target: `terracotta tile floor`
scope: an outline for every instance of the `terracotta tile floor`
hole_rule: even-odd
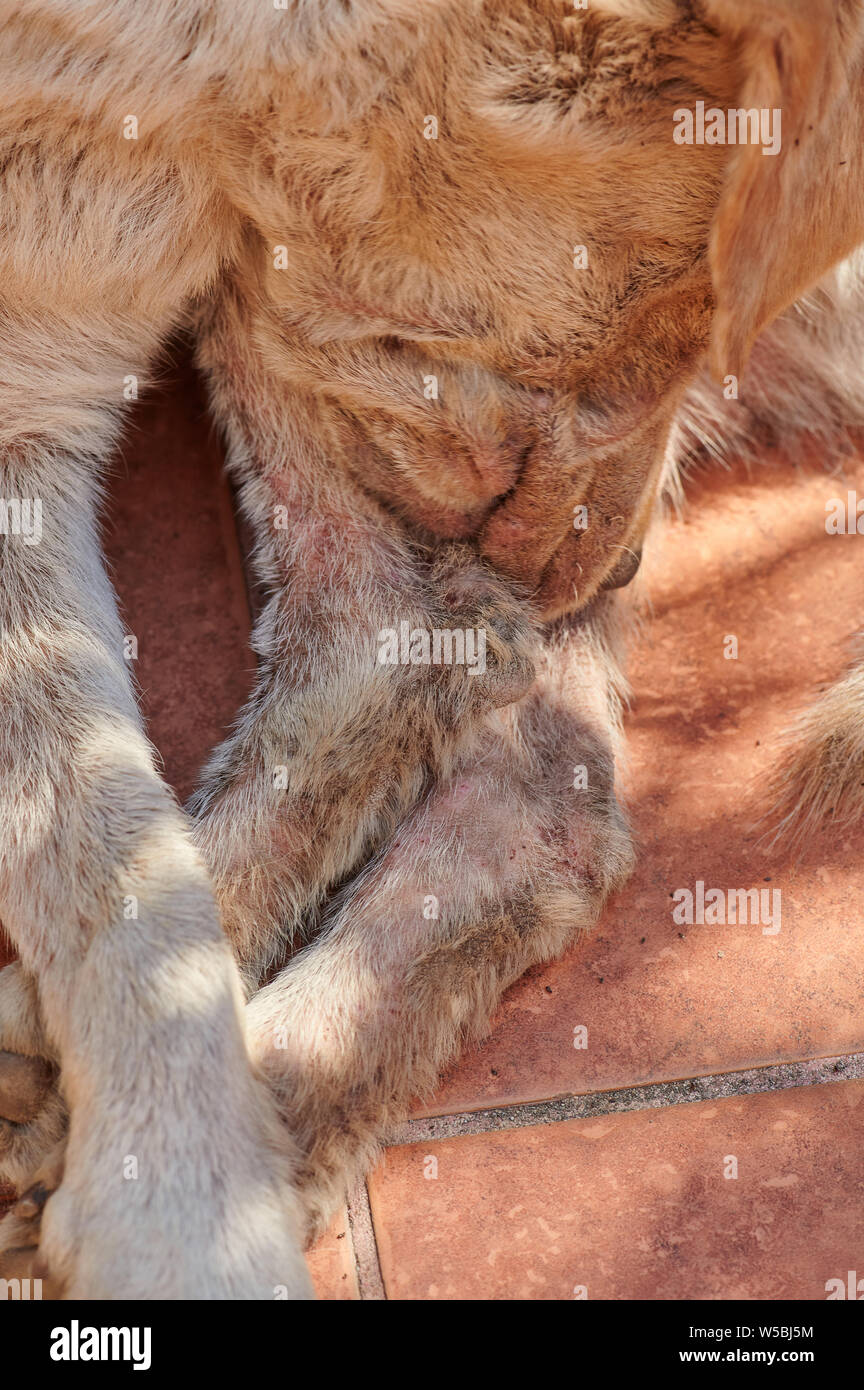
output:
[[[371,1202],[387,1294],[396,1299],[825,1299],[825,1282],[859,1267],[864,1231],[864,1175],[860,1139],[864,1115],[864,1082],[854,1081],[620,1114],[405,1146],[390,1151],[371,1181]]]
[[[777,756],[779,731],[816,690],[845,669],[851,633],[864,625],[860,538],[825,535],[825,501],[855,487],[864,495],[864,462],[853,460],[842,480],[767,463],[751,476],[715,471],[693,486],[688,520],[672,523],[647,556],[640,588],[651,607],[633,653],[628,765],[621,776],[642,853],[634,881],[611,904],[596,934],[555,965],[532,972],[508,993],[492,1037],[445,1078],[435,1102],[418,1113],[309,1258],[321,1297],[414,1299],[709,1298],[825,1298],[825,1282],[859,1266],[862,1250],[864,1078],[863,829],[819,833],[797,859],[765,848],[755,824],[766,807],[765,781]],[[185,797],[207,750],[221,736],[250,683],[249,610],[229,496],[195,379],[182,367],[165,393],[140,407],[112,488],[106,540],[130,630],[138,639],[142,700],[169,779]],[[708,886],[780,890],[781,930],[767,935],[760,926],[677,926],[670,893],[699,881]],[[738,638],[737,660],[723,657],[729,636]],[[576,1028],[587,1028],[587,1047],[574,1047]]]

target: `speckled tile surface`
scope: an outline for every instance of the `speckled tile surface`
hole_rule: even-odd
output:
[[[863,1082],[843,1082],[765,1095],[751,1095],[410,1146],[390,1150],[370,1182],[370,1191],[385,1287],[389,1298],[433,1300],[708,1299],[826,1299],[826,1282],[859,1268],[864,1231]]]

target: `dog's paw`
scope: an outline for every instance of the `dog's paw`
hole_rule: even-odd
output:
[[[65,1299],[132,1300],[252,1300],[307,1299],[314,1295],[298,1239],[299,1213],[289,1146],[264,1088],[257,1083],[234,1100],[227,1085],[216,1107],[196,1116],[194,1109],[170,1113],[167,1092],[155,1108],[142,1098],[107,1101],[102,1093],[74,1095],[62,1181],[43,1206],[38,1256]],[[36,1191],[25,1214],[41,1202],[42,1194]]]
[[[17,962],[0,971],[0,1181],[15,1188],[18,1197],[0,1224],[0,1279],[42,1279],[41,1297],[57,1296],[39,1256],[40,1227],[44,1206],[62,1175],[66,1111],[57,1089],[58,1070],[52,1059],[44,1054],[47,1048],[39,1017],[38,1002],[33,984]]]
[[[38,1004],[32,983],[16,961],[0,971],[0,1182],[10,1185],[20,1193],[34,1180],[33,1176],[61,1140],[65,1130],[67,1112],[57,1090],[58,1067],[45,1052],[47,1047],[39,1021]]]
[[[0,1223],[0,1279],[40,1280],[40,1297],[45,1300],[60,1297],[59,1288],[50,1276],[40,1252],[41,1224],[46,1203],[55,1191],[62,1177],[66,1142],[61,1142],[47,1156],[22,1189],[17,1200]]]
[[[152,1194],[145,1208],[130,1193],[135,1184],[107,1187],[104,1174],[90,1172],[79,1181],[68,1174],[45,1207],[39,1250],[40,1265],[68,1300],[306,1300],[314,1297],[305,1263],[294,1233],[294,1223],[281,1211],[273,1193],[264,1196],[253,1182],[239,1184],[231,1199],[198,1201],[192,1191],[184,1190],[181,1172],[172,1193]]]

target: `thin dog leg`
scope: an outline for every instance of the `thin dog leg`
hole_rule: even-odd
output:
[[[309,1285],[294,1233],[291,1167],[268,1095],[252,1072],[244,1045],[239,976],[222,931],[205,863],[190,841],[187,821],[158,773],[143,729],[124,652],[124,635],[96,536],[100,462],[111,455],[125,378],[140,381],[186,298],[204,288],[234,232],[204,184],[146,142],[134,158],[116,134],[83,120],[53,123],[45,116],[46,131],[0,129],[0,310],[4,338],[0,388],[0,919],[36,987],[47,1044],[58,1060],[71,1119],[64,1181],[45,1207],[41,1252],[53,1277],[71,1297],[271,1297],[277,1285],[305,1295]],[[17,1176],[36,1145],[27,1110],[8,1121],[0,1170]],[[35,262],[20,253],[38,247]]]
[[[520,705],[489,717],[471,752],[399,829],[392,842],[331,907],[322,934],[247,1005],[251,1046],[305,1155],[300,1177],[311,1233],[322,1228],[345,1186],[367,1170],[387,1129],[403,1118],[413,1097],[433,1089],[440,1070],[456,1057],[464,1040],[483,1034],[504,990],[532,964],[559,954],[579,931],[591,926],[607,894],[627,876],[633,860],[629,837],[613,792],[614,700],[611,696],[609,654],[591,621],[552,648],[537,688]]]
[[[332,466],[326,453],[327,433],[312,401],[269,379],[252,346],[253,331],[243,306],[227,298],[212,318],[202,353],[214,376],[214,403],[229,429],[229,463],[242,486],[241,501],[258,537],[258,571],[275,592],[258,622],[253,642],[261,660],[258,685],[231,738],[216,751],[190,807],[198,819],[196,838],[212,867],[226,929],[253,987],[272,965],[283,961],[286,940],[312,925],[323,898],[374,851],[435,774],[443,774],[462,734],[494,705],[507,703],[531,684],[534,634],[527,604],[462,546],[446,546],[426,557],[376,503]],[[381,663],[381,634],[403,630],[457,630],[484,644],[483,662],[419,665]]]
[[[191,845],[182,814],[154,768],[123,657],[123,635],[96,544],[91,485],[81,467],[29,449],[27,461],[5,460],[0,476],[4,496],[41,498],[43,535],[38,546],[11,535],[3,548],[0,608],[0,680],[5,716],[0,729],[0,914],[26,971],[36,979],[46,1032],[59,1057],[71,1119],[65,1178],[44,1212],[42,1251],[52,1275],[75,1297],[270,1296],[278,1284],[306,1288],[301,1263],[292,1242],[290,1172],[277,1147],[268,1100],[249,1069],[240,1021],[238,977],[219,923],[205,865]]]

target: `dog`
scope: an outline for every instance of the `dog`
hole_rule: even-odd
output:
[[[0,1229],[8,1274],[41,1268],[60,1297],[242,1299],[312,1296],[302,1250],[376,1156],[382,1136],[488,1021],[508,984],[588,930],[634,860],[613,780],[622,693],[619,587],[632,578],[650,521],[677,461],[722,435],[736,443],[774,425],[833,437],[862,413],[849,350],[860,322],[864,225],[864,16],[857,0],[482,0],[207,0],[0,0],[0,488],[6,521],[0,551],[0,919],[19,956],[0,976],[0,1173],[21,1195]],[[128,399],[154,374],[163,344],[178,327],[191,326],[267,597],[256,626],[257,686],[184,813],[161,779],[140,718],[97,533],[101,486]],[[860,811],[862,667],[809,714],[779,790],[790,818]],[[704,113],[781,113],[770,142],[709,139]]]

